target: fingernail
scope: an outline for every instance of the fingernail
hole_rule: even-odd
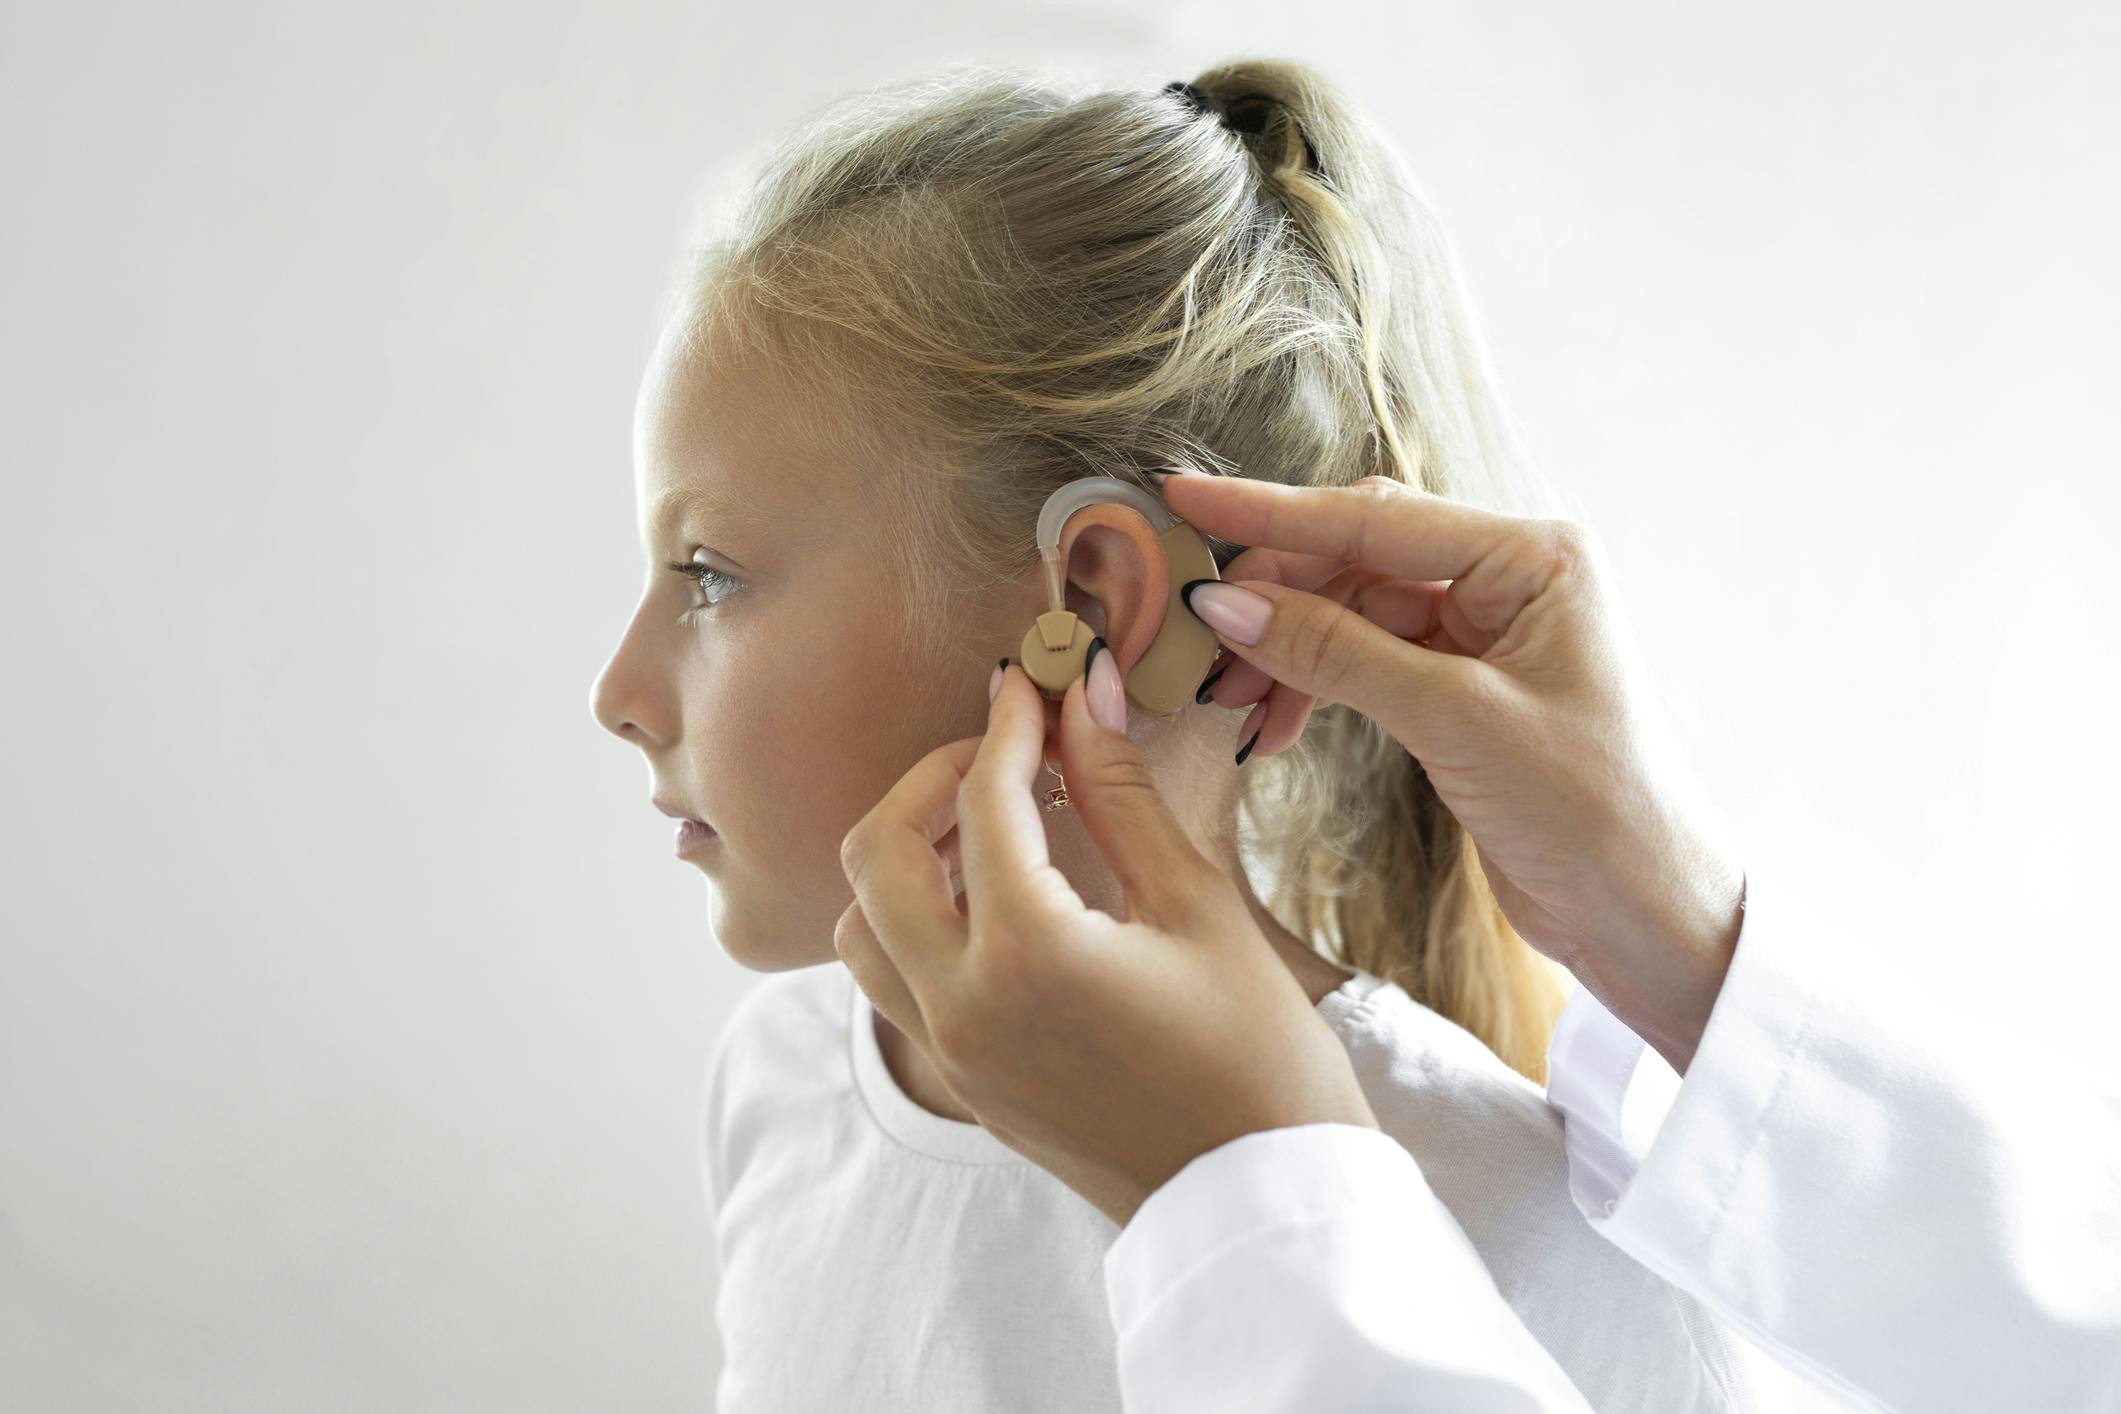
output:
[[[1214,684],[1229,669],[1226,663],[1209,674],[1197,688],[1195,698],[1196,704],[1207,705],[1210,700],[1210,692]]]
[[[1261,721],[1268,703],[1263,699],[1253,707],[1239,733],[1244,742],[1235,754],[1235,762],[1241,766],[1250,755],[1262,728]]]
[[[1124,735],[1126,727],[1126,710],[1123,687],[1116,663],[1102,637],[1094,637],[1088,651],[1088,668],[1085,685],[1087,704],[1094,720],[1110,731]]]
[[[1152,479],[1156,487],[1161,490],[1167,478],[1173,475],[1184,475],[1201,476],[1207,474],[1196,468],[1179,464],[1171,464],[1162,467],[1150,469],[1147,473]]]
[[[1264,635],[1272,613],[1272,603],[1266,598],[1232,583],[1205,578],[1188,581],[1181,589],[1182,598],[1191,612],[1204,623],[1243,646],[1256,646]]]
[[[1008,657],[1004,656],[1000,659],[996,668],[991,671],[988,691],[990,706],[996,697],[1009,661]]]

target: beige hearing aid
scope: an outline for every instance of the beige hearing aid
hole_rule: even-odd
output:
[[[1180,592],[1191,581],[1220,579],[1212,554],[1202,534],[1168,509],[1160,499],[1133,482],[1107,476],[1092,476],[1069,482],[1050,495],[1040,514],[1036,537],[1043,561],[1049,607],[1027,631],[1016,660],[1049,699],[1059,700],[1070,683],[1085,672],[1089,647],[1097,634],[1065,605],[1065,577],[1058,545],[1066,519],[1090,504],[1116,503],[1138,510],[1159,534],[1168,567],[1167,603],[1160,630],[1144,655],[1124,675],[1125,695],[1145,712],[1167,717],[1189,704],[1221,644],[1213,631],[1190,612]]]

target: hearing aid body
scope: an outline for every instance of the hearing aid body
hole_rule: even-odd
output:
[[[1215,633],[1188,610],[1179,591],[1190,581],[1220,577],[1205,538],[1143,487],[1116,477],[1092,476],[1066,483],[1052,494],[1042,508],[1037,531],[1049,606],[1024,635],[1017,660],[1049,700],[1059,700],[1070,683],[1086,671],[1089,646],[1096,635],[1078,615],[1065,608],[1065,574],[1058,543],[1067,518],[1089,505],[1114,502],[1138,510],[1157,533],[1165,551],[1168,574],[1166,610],[1157,635],[1140,659],[1122,675],[1127,698],[1147,713],[1168,717],[1193,701],[1198,684],[1221,646]]]

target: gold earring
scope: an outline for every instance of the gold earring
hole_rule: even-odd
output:
[[[1046,769],[1056,776],[1060,783],[1056,787],[1048,788],[1045,793],[1044,811],[1050,813],[1066,807],[1071,804],[1065,780],[1058,768],[1047,761]]]

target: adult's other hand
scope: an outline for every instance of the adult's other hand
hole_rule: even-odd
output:
[[[1744,896],[1744,870],[1718,834],[1645,689],[1597,537],[1576,522],[1490,512],[1374,476],[1345,487],[1313,488],[1191,472],[1163,477],[1165,503],[1200,530],[1247,547],[1219,582],[1197,583],[1187,603],[1238,659],[1210,690],[1224,707],[1260,703],[1258,754],[1271,754],[1294,742],[1317,704],[1347,703],[1407,747],[1476,845],[1490,884],[1511,925],[1536,948],[1570,968],[1615,1014],[1683,1071],[1695,1050],[1735,948]]]

